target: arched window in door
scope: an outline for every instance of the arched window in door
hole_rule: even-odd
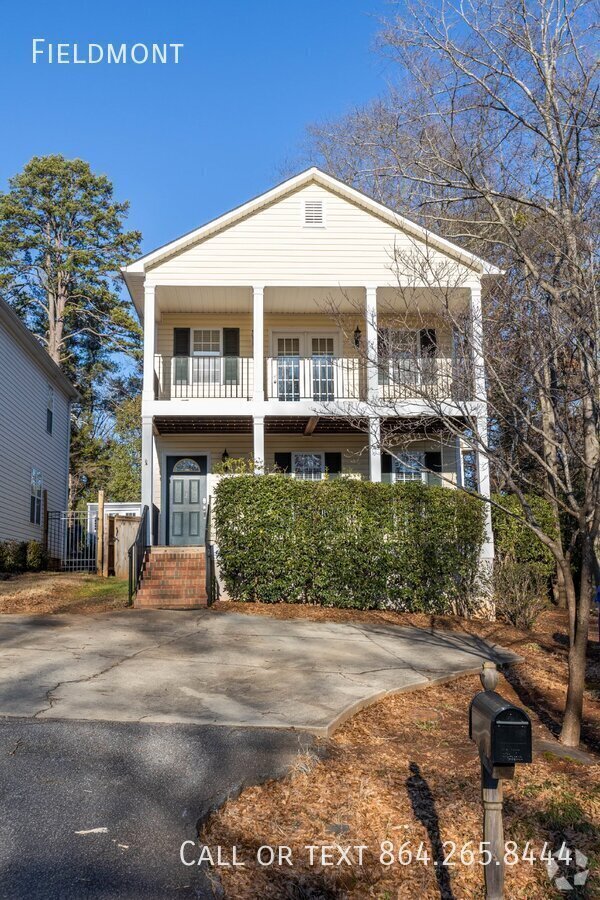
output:
[[[196,473],[200,473],[200,466],[193,459],[185,458],[178,461],[175,464],[173,468],[173,474]]]

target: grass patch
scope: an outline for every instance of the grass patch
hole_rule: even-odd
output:
[[[112,578],[102,578],[98,576],[89,575],[91,576],[84,576],[85,580],[78,589],[74,593],[73,601],[85,601],[100,602],[106,600],[128,602],[128,582],[124,580]]]

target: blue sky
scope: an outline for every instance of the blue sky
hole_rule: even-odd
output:
[[[55,0],[51,3],[4,0],[0,41],[0,114],[5,130],[0,146],[0,189],[5,190],[8,177],[19,171],[31,156],[52,153],[81,157],[113,180],[118,198],[131,200],[130,226],[142,230],[144,251],[166,242],[273,185],[298,159],[307,123],[335,117],[383,91],[387,74],[385,62],[372,51],[379,18],[390,10],[384,0],[301,0],[296,2],[192,0],[99,2]],[[74,43],[184,42],[180,65],[63,65],[31,62],[33,38]]]

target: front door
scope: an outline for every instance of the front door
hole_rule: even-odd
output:
[[[205,540],[207,505],[207,457],[168,457],[168,500],[167,521],[168,525],[167,544],[174,546],[202,546]]]

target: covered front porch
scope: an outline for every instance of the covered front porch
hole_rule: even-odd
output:
[[[455,485],[462,477],[461,453],[455,439],[436,434],[433,428],[427,435],[410,432],[408,424],[404,439],[399,436],[397,420],[393,425],[400,451],[392,458],[374,441],[373,430],[366,421],[353,423],[340,417],[208,417],[192,416],[188,417],[156,417],[153,422],[152,479],[152,543],[162,545],[203,546],[206,540],[206,519],[216,483],[228,471],[237,471],[242,460],[245,471],[278,472],[291,477],[314,480],[325,478],[344,477],[376,481],[422,481],[429,484]],[[392,426],[384,421],[379,425],[384,429]]]

